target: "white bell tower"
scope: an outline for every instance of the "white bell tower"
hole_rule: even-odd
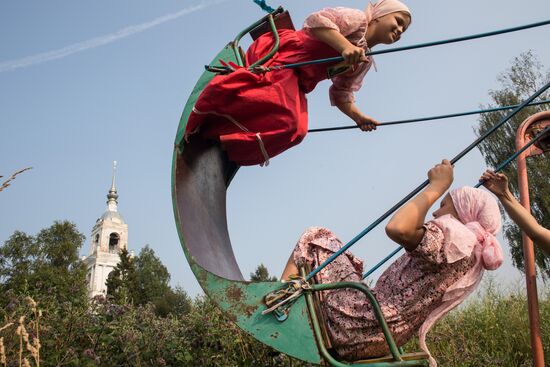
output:
[[[84,260],[87,270],[88,296],[92,298],[97,295],[106,295],[107,291],[106,282],[109,274],[116,266],[120,262],[119,253],[122,249],[127,249],[128,233],[128,226],[122,217],[118,212],[117,206],[118,202],[118,195],[115,184],[116,168],[116,161],[113,161],[113,169],[112,184],[107,196],[107,208],[103,215],[97,220],[92,230],[90,253]]]

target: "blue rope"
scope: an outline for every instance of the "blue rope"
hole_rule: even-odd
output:
[[[306,276],[305,281],[309,280],[336,258],[343,253],[367,234],[379,224],[387,218],[404,204],[417,194],[429,184],[429,180],[425,180],[425,181],[371,224],[350,241],[338,251],[331,256],[320,265],[314,269]],[[542,94],[546,90],[550,87],[550,81],[548,83],[523,102],[508,115],[502,119],[451,160],[450,163],[454,165],[454,164],[468,153],[497,129],[507,122],[526,106]]]
[[[543,21],[515,27],[489,32],[466,36],[450,39],[407,46],[392,48],[384,50],[366,52],[365,56],[371,56],[396,52],[418,49],[466,41],[498,35],[548,25],[550,25],[550,20]],[[304,66],[326,63],[343,61],[345,59],[341,56],[328,58],[275,66],[268,69],[268,71],[297,68]]]
[[[383,126],[387,126],[401,124],[405,124],[419,122],[438,120],[471,115],[488,113],[512,109],[517,107],[520,105],[511,105],[507,106],[486,109],[466,112],[441,115],[402,120],[383,122],[378,125],[378,127]],[[308,133],[323,132],[344,130],[355,129],[360,127],[356,125],[350,125],[346,126],[312,129],[308,130]],[[535,106],[550,103],[550,100],[542,100],[544,101],[534,102],[527,105],[528,106]]]
[[[275,11],[275,9],[266,4],[266,0],[253,0],[257,5],[261,7],[261,9],[269,13],[271,13]]]
[[[510,163],[526,150],[543,137],[548,133],[550,133],[550,126],[548,126],[521,149],[512,155],[497,167],[495,170],[496,174],[501,171]],[[363,275],[363,279],[365,279],[379,268],[391,258],[403,249],[402,247],[398,247],[389,255],[385,258]],[[474,187],[479,188],[483,184],[480,180]]]

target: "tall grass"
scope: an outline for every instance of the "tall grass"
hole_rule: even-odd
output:
[[[31,366],[30,360],[34,361],[34,366],[40,367],[40,348],[41,348],[39,336],[40,324],[40,319],[42,316],[42,311],[37,307],[37,303],[30,297],[26,297],[23,301],[28,305],[28,310],[23,310],[19,316],[17,322],[7,322],[0,328],[0,332],[12,329],[12,342],[11,347],[14,357],[10,364],[4,341],[4,337],[0,337],[0,366],[5,367],[18,364],[20,366]]]
[[[472,296],[466,304],[453,311],[440,321],[428,335],[428,345],[432,354],[440,366],[459,367],[480,366],[519,367],[532,365],[529,325],[526,296],[522,285],[506,290],[490,279],[483,284],[482,289]],[[540,300],[541,331],[546,363],[550,366],[550,289],[543,285],[543,289],[540,293]],[[407,349],[416,349],[417,345],[414,340]]]
[[[18,175],[28,170],[32,169],[32,167],[29,167],[22,169],[15,172],[6,180],[0,185],[0,191],[2,191],[11,185],[11,183],[10,182],[14,180],[16,177]],[[4,177],[0,175],[0,179]]]

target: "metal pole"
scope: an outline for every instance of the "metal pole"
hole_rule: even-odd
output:
[[[540,327],[540,318],[536,280],[535,258],[533,241],[522,231],[522,237],[526,282],[530,331],[530,335],[534,367],[544,367],[544,357]],[[521,204],[530,212],[530,205],[526,158],[529,154],[526,151],[517,158],[518,182]],[[530,122],[528,120],[521,124],[516,136],[516,149],[519,150],[524,144],[524,124]]]

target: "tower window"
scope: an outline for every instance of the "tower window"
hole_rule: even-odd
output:
[[[109,253],[113,253],[118,254],[119,250],[119,240],[120,238],[118,234],[116,233],[111,233],[109,239]]]

